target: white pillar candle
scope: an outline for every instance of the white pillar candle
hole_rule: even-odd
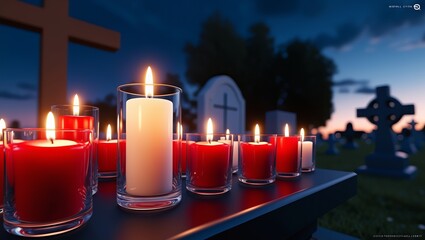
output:
[[[172,147],[173,106],[172,102],[164,99],[144,97],[131,99],[126,102],[126,189],[129,194],[140,196],[150,196],[164,194],[168,193],[172,191],[173,164]]]
[[[302,149],[302,154],[301,152],[302,160],[302,168],[305,169],[309,169],[313,167],[313,143],[310,141],[303,141],[301,146],[300,147],[301,142],[297,143],[299,144],[299,148],[301,147]]]

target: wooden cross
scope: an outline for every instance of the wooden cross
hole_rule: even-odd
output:
[[[2,23],[38,32],[41,34],[41,44],[40,77],[38,97],[38,125],[43,127],[47,113],[50,109],[51,105],[66,103],[67,89],[67,60],[68,42],[69,40],[74,42],[106,50],[115,51],[120,47],[120,34],[118,33],[68,16],[68,0],[44,0],[44,5],[42,8],[15,0],[0,0],[0,23]]]
[[[377,97],[371,101],[368,105],[366,109],[357,109],[357,117],[366,117],[369,121],[377,126],[376,139],[376,143],[375,152],[386,154],[391,153],[395,153],[395,147],[392,141],[392,133],[391,126],[396,123],[406,114],[414,114],[414,105],[403,105],[396,99],[390,96],[389,87],[387,86],[382,86],[376,88]]]
[[[227,111],[229,110],[233,111],[237,111],[237,109],[236,107],[232,107],[228,106],[227,99],[227,95],[228,94],[224,93],[223,100],[223,105],[214,104],[213,107],[223,109],[223,121],[224,131],[226,131],[227,127]]]

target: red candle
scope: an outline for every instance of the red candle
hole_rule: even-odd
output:
[[[58,128],[63,129],[73,129],[77,130],[90,129],[94,129],[94,117],[90,116],[78,116],[68,115],[58,116]],[[75,133],[70,132],[61,133],[64,135],[62,136],[57,136],[66,139],[75,140],[79,138],[79,136]]]
[[[92,189],[86,189],[85,181],[89,172],[88,164],[90,151],[88,145],[86,145],[67,140],[55,140],[53,144],[47,140],[36,140],[21,143],[13,148],[13,159],[11,159],[13,166],[16,216],[23,221],[38,222],[54,221],[69,217],[78,213],[84,208],[86,193]]]
[[[108,123],[106,140],[99,140],[98,145],[98,169],[101,177],[103,173],[111,173],[116,172],[117,160],[117,140],[115,139],[111,139],[111,127]]]
[[[286,123],[285,130],[285,136],[277,136],[276,163],[276,170],[279,175],[283,174],[284,175],[288,174],[289,175],[293,175],[293,174],[297,175],[300,171],[300,162],[298,158],[298,136],[289,136],[288,126]]]
[[[190,153],[188,161],[190,173],[190,182],[193,186],[202,188],[217,187],[223,186],[227,183],[231,166],[230,161],[230,145],[212,141],[210,142],[192,142],[188,144],[189,152]]]
[[[178,168],[178,164],[179,156],[180,158],[181,174],[184,175],[186,174],[187,150],[187,145],[188,145],[187,141],[183,140],[180,141],[180,150],[179,147],[179,142],[178,140],[174,140],[173,143],[173,170],[176,175]]]
[[[241,154],[241,168],[243,177],[250,179],[270,179],[273,175],[274,158],[273,149],[273,144],[265,142],[258,142],[260,143],[252,142],[247,143],[245,142],[240,142]]]

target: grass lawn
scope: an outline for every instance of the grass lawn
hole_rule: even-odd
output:
[[[372,239],[374,235],[404,235],[390,238],[393,239],[425,239],[425,147],[417,153],[410,156],[410,164],[418,167],[418,172],[415,179],[409,180],[402,180],[362,175],[358,175],[357,195],[345,203],[339,206],[319,219],[319,225],[323,227],[327,228],[363,239]],[[356,150],[344,149],[339,145],[340,154],[335,156],[326,155],[327,144],[325,143],[318,147],[316,159],[318,168],[332,169],[346,171],[355,171],[357,167],[364,164],[364,159],[369,153],[373,152],[374,146],[358,141],[360,147]]]

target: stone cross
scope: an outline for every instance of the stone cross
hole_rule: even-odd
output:
[[[413,138],[414,143],[417,149],[421,149],[423,144],[424,136],[423,132],[421,131],[417,131],[415,127],[417,124],[417,123],[413,118],[409,124],[411,129],[411,133]]]
[[[376,142],[375,152],[382,153],[395,152],[395,143],[391,140],[393,139],[391,126],[396,123],[406,114],[414,114],[414,105],[403,105],[396,99],[390,96],[389,90],[388,86],[376,87],[377,97],[369,103],[366,109],[357,109],[357,117],[366,117],[369,121],[377,126],[376,135],[377,138],[375,142]]]
[[[215,104],[212,106],[215,108],[223,109],[223,124],[224,129],[228,129],[228,127],[227,120],[228,122],[227,115],[227,111],[236,111],[238,110],[237,107],[234,107],[228,106],[227,95],[227,93],[224,93],[223,96],[223,105]]]
[[[376,88],[377,97],[371,101],[365,109],[357,109],[357,117],[366,117],[369,121],[377,126],[374,152],[366,157],[366,165],[360,166],[357,170],[357,172],[362,173],[386,176],[404,178],[411,178],[416,172],[416,167],[408,165],[408,159],[407,155],[400,152],[396,152],[395,146],[395,142],[393,138],[393,133],[391,126],[396,123],[406,114],[414,114],[414,105],[403,105],[396,99],[390,96],[389,86],[382,86]]]
[[[66,98],[67,94],[67,61],[68,41],[72,41],[78,43],[106,50],[116,51],[120,45],[120,34],[116,32],[72,18],[68,16],[68,0],[44,0],[44,7],[39,7],[16,0],[0,0],[0,23],[4,23],[10,25],[38,32],[41,34],[41,42],[40,79],[38,97],[38,126],[44,125],[45,118],[52,104],[63,104],[67,102]]]

